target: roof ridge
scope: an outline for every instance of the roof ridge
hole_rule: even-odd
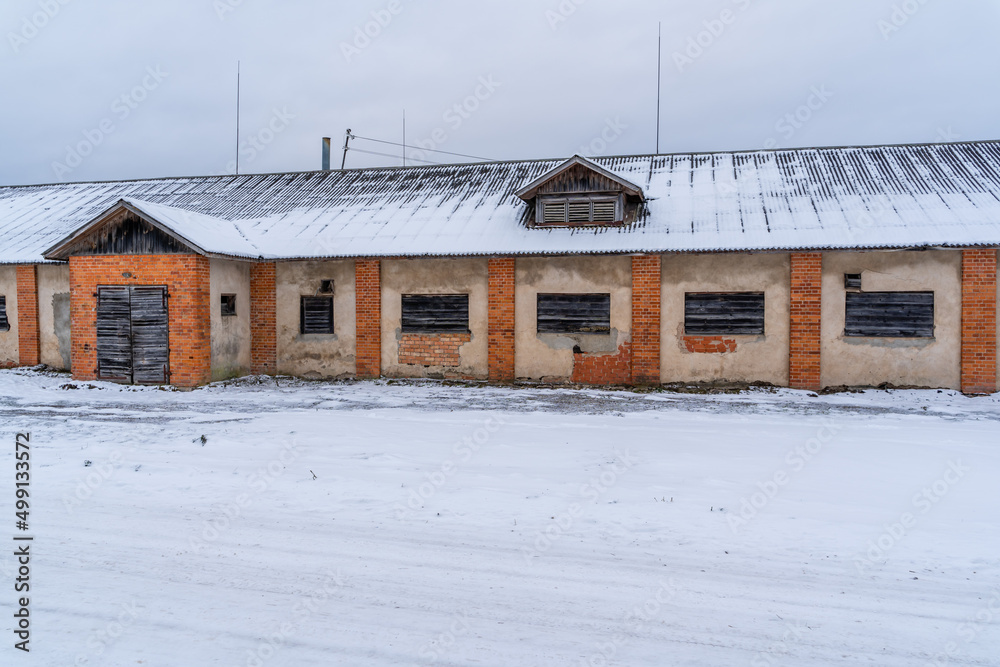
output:
[[[450,168],[461,168],[499,165],[536,164],[546,162],[562,163],[570,158],[562,157],[449,163],[434,165],[422,165],[367,167],[352,169],[312,170],[237,174],[219,174],[153,177],[130,179],[113,179],[89,181],[57,182],[14,185],[0,185],[0,190],[97,185],[193,180],[257,178],[279,176],[299,176],[311,174],[355,174],[374,171],[431,171]],[[789,153],[814,151],[909,148],[937,146],[946,147],[985,144],[1000,144],[1000,139],[985,139],[950,142],[921,142],[913,143],[840,145],[707,151],[680,151],[665,153],[648,153],[594,156],[580,156],[594,162],[642,158],[666,158],[684,156],[732,155],[758,153]]]

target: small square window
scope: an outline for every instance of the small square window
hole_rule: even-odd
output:
[[[845,274],[845,289],[862,289],[862,274]]]
[[[221,297],[221,315],[224,317],[233,316],[237,316],[236,305],[236,295],[232,294],[223,294]]]
[[[0,331],[10,331],[10,326],[7,315],[6,306],[6,296],[0,296]]]
[[[334,301],[332,296],[302,296],[300,306],[301,315],[300,322],[300,332],[305,335],[310,334],[334,334]]]
[[[334,280],[322,280],[320,285],[319,294],[334,294]]]

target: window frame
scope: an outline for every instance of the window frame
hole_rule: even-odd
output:
[[[753,292],[684,292],[684,336],[759,336],[766,335],[766,292],[760,291]],[[723,303],[726,297],[738,297],[745,298],[747,303],[751,303],[748,297],[752,297],[756,312],[756,302],[759,298],[759,314],[755,312],[753,318],[743,318],[750,320],[750,324],[734,326],[716,318],[716,326],[713,327],[709,317],[693,318],[690,312],[694,302],[700,298],[702,303]]]
[[[400,299],[401,308],[400,315],[400,331],[404,334],[470,334],[470,294],[401,294]],[[442,324],[422,326],[408,319],[408,315],[417,316],[411,311],[417,304],[417,300],[429,301],[436,300],[460,300],[464,300],[464,323],[460,322],[460,315],[451,323],[446,322]],[[460,306],[457,312],[461,315],[462,308]]]
[[[931,290],[917,290],[913,291],[845,292],[844,329],[844,336],[850,338],[884,338],[907,339],[934,339],[936,327],[936,293]],[[889,309],[908,306],[929,308],[929,324],[927,320],[928,313],[924,313],[923,318],[918,320],[911,314],[909,327],[903,326],[890,327],[886,323],[876,327],[871,321],[865,326],[855,318],[852,327],[851,306],[862,307],[857,302],[879,297],[886,297],[890,295],[902,299],[902,295],[909,295],[916,301],[918,296],[929,297],[929,303],[884,303]],[[869,308],[876,304],[869,303]]]
[[[335,309],[334,298],[332,295],[300,295],[300,326],[299,330],[301,335],[329,335],[335,333],[335,318],[334,313]],[[307,320],[306,316],[307,302],[329,302],[329,327],[322,330],[307,330]]]
[[[8,332],[11,328],[7,312],[6,295],[0,295],[0,332]]]
[[[611,293],[537,293],[536,298],[536,334],[575,335],[607,335],[611,333]],[[592,306],[599,306],[603,310],[606,301],[606,327],[603,322],[598,327],[582,325],[578,327],[566,326],[572,322],[561,318],[542,317],[543,301],[547,301],[549,306],[557,304],[559,299],[571,302],[575,300],[579,303],[590,301]]]
[[[220,313],[221,317],[234,317],[238,316],[237,305],[237,294],[221,294]],[[231,302],[231,310],[226,309],[230,306]]]

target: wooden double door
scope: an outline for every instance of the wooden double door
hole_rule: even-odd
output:
[[[99,286],[97,293],[98,301],[96,322],[97,379],[129,384],[160,385],[169,383],[169,341],[168,292],[165,286]]]

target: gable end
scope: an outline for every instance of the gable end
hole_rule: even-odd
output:
[[[65,258],[72,256],[120,255],[197,254],[197,250],[157,228],[129,209],[122,209],[108,219],[102,224],[60,249],[59,255]]]

